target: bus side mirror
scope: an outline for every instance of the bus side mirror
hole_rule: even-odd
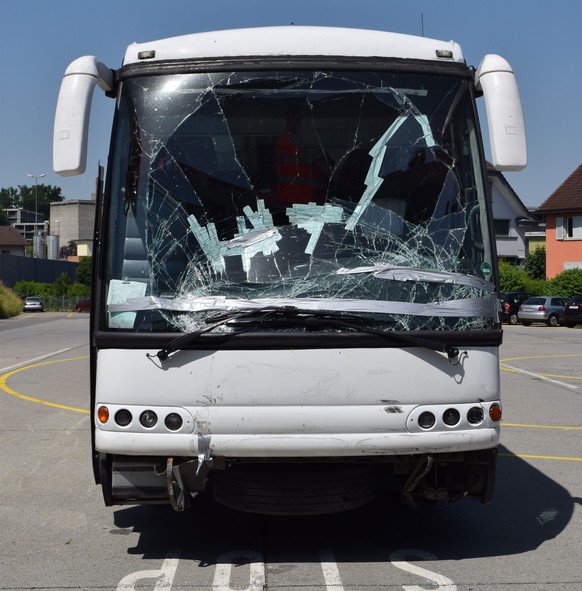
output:
[[[53,139],[53,170],[62,176],[70,176],[82,174],[86,167],[89,122],[93,92],[96,85],[105,91],[113,91],[113,72],[95,57],[91,56],[84,56],[71,63],[65,72],[59,93],[56,110]]]
[[[492,163],[496,170],[519,171],[527,165],[527,150],[524,119],[520,97],[514,73],[509,63],[503,57],[491,54],[484,57],[476,73],[475,79],[477,91],[482,90],[485,100],[492,156]]]

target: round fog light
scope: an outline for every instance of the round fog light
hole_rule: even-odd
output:
[[[119,409],[115,414],[115,422],[120,426],[124,427],[130,424],[132,420],[132,415],[130,411],[126,409]]]
[[[143,426],[147,428],[151,428],[155,426],[157,422],[158,418],[155,412],[151,410],[147,410],[142,412],[140,416],[140,422]]]
[[[425,429],[429,429],[434,426],[436,420],[434,415],[427,410],[419,415],[418,419],[418,423],[421,428]]]
[[[473,407],[469,409],[467,415],[467,419],[469,423],[473,424],[477,424],[483,421],[484,416],[483,409],[479,407]]]
[[[167,415],[165,419],[165,425],[169,430],[176,431],[180,429],[183,423],[183,419],[179,414],[175,413],[170,413],[172,414]]]
[[[457,409],[452,408],[448,408],[443,414],[443,421],[446,425],[451,426],[456,425],[460,420],[460,414]]]

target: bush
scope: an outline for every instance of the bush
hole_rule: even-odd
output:
[[[85,285],[78,283],[71,283],[69,277],[63,274],[53,283],[41,283],[29,281],[20,281],[16,283],[14,290],[19,297],[23,299],[29,296],[40,296],[43,300],[46,310],[64,310],[69,311],[73,309],[77,301],[90,298],[91,290]]]
[[[22,312],[23,303],[20,297],[2,283],[0,281],[0,318],[7,318],[15,316]]]
[[[570,269],[564,271],[548,282],[550,295],[570,297],[577,295],[582,294],[582,269]]]
[[[526,291],[526,284],[527,276],[524,271],[503,261],[499,263],[500,291],[504,292],[513,291]]]

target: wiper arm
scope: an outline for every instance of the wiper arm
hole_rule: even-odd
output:
[[[400,342],[417,346],[440,352],[446,353],[450,362],[455,365],[458,361],[460,352],[458,348],[445,342],[411,335],[407,333],[377,330],[365,324],[369,319],[358,316],[349,315],[349,316],[331,314],[328,312],[315,312],[305,319],[312,324],[314,320],[319,326],[323,323],[332,326],[342,326],[384,338],[393,342]],[[298,311],[299,313],[310,314],[309,312],[304,312]]]
[[[265,309],[263,310],[248,310],[221,314],[217,316],[207,319],[208,325],[195,331],[182,335],[171,341],[165,347],[161,349],[154,355],[146,354],[148,358],[156,357],[162,361],[166,360],[170,354],[175,352],[183,348],[190,343],[195,341],[203,334],[210,332],[216,328],[236,319],[247,316],[257,315],[263,318],[273,313],[276,309]]]
[[[199,329],[176,338],[154,355],[147,354],[149,358],[156,357],[162,361],[166,360],[170,354],[181,349],[201,336],[229,322],[244,318],[250,318],[255,317],[249,328],[256,325],[266,318],[275,319],[294,319],[301,320],[301,324],[306,327],[321,326],[341,327],[382,337],[391,341],[414,345],[432,350],[446,353],[450,362],[454,364],[458,363],[459,349],[445,342],[410,335],[406,333],[399,333],[377,330],[369,325],[373,320],[369,318],[351,314],[340,314],[323,310],[302,310],[290,305],[282,307],[268,308],[223,313],[207,319],[208,326]],[[381,322],[386,323],[386,319]]]

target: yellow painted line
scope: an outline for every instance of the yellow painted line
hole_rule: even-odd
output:
[[[577,380],[582,380],[582,376],[559,375],[556,374],[543,373],[542,376],[554,378],[570,379]]]
[[[529,459],[542,459],[564,461],[577,461],[582,462],[582,458],[574,457],[551,456],[543,455],[521,454],[516,454],[500,453],[499,456],[516,458]]]
[[[501,359],[502,362],[529,359],[540,359],[566,357],[581,357],[582,353],[577,354],[561,354],[549,355],[527,356]]]
[[[500,369],[512,373],[520,373],[531,376],[535,378],[548,381],[572,389],[577,389],[578,387],[574,385],[552,379],[553,378],[559,378],[569,380],[582,380],[582,376],[558,375],[553,374],[532,372],[504,364],[509,361],[516,361],[532,359],[564,358],[567,357],[582,357],[582,354],[558,354],[554,355],[549,355],[527,356],[500,359]]]
[[[89,410],[68,406],[24,395],[10,388],[6,383],[8,378],[22,371],[56,363],[74,361],[88,358],[88,356],[81,356],[72,358],[48,361],[29,365],[22,367],[6,373],[0,376],[0,389],[13,396],[24,400],[64,410],[68,410],[85,414],[89,414]]]
[[[582,354],[557,354],[555,355],[524,356],[523,357],[505,358],[500,360],[500,363],[505,363],[509,361],[515,361],[533,359],[546,359],[551,358],[574,357],[582,357]],[[567,379],[582,380],[582,376],[557,375],[545,373],[541,373],[535,374],[540,376]],[[525,371],[518,368],[513,368],[510,366],[506,367],[502,367],[500,368],[510,372],[520,372]]]
[[[570,426],[548,425],[527,424],[523,424],[509,423],[502,422],[502,427],[517,427],[528,428],[549,429],[572,430],[582,430],[582,427]]]

